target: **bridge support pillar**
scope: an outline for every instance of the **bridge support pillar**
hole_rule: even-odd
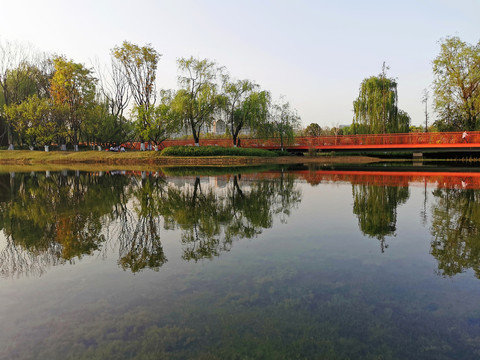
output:
[[[414,152],[413,155],[413,160],[423,160],[423,153],[419,152]]]

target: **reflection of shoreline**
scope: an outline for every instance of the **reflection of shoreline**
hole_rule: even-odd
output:
[[[326,182],[347,182],[355,185],[359,184],[385,186],[401,186],[401,187],[427,184],[434,185],[439,188],[454,189],[480,189],[480,172],[450,171],[405,171],[351,170],[308,170],[308,168],[302,166],[302,169],[271,169],[263,171],[247,173],[242,173],[243,180],[274,179],[280,177],[286,172],[313,185],[315,185]],[[233,174],[214,175],[217,181],[226,183],[229,179],[233,177]],[[193,179],[197,176],[189,175],[191,176],[169,176],[169,180],[176,179]],[[140,175],[141,171],[125,171],[122,175]],[[198,175],[202,178],[212,176],[208,174],[204,175]],[[166,176],[161,172],[157,172],[157,176]]]
[[[420,185],[428,184],[435,185],[439,188],[456,189],[480,189],[480,173],[464,172],[442,172],[378,171],[354,170],[350,171],[346,170],[294,170],[288,172],[293,174],[298,178],[302,179],[313,185],[329,182],[347,182],[353,184],[375,185],[382,186],[402,186],[400,187],[422,184]],[[279,176],[280,171],[268,171],[255,176],[266,178]],[[244,177],[248,178],[249,174]]]
[[[182,258],[187,261],[194,260],[212,259],[229,250],[235,240],[255,237],[265,229],[271,228],[276,217],[284,221],[291,211],[301,199],[301,192],[296,188],[294,177],[287,174],[243,184],[242,175],[204,176],[166,176],[161,171],[147,172],[114,171],[106,172],[48,172],[42,173],[0,174],[0,201],[0,240],[4,237],[7,243],[0,251],[0,276],[41,275],[51,266],[69,263],[103,250],[107,244],[119,251],[118,265],[133,272],[137,272],[147,268],[157,271],[167,260],[162,244],[161,230],[178,230],[183,250]]]

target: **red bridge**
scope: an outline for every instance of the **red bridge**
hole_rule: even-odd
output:
[[[463,150],[467,151],[472,150],[480,150],[480,131],[468,132],[466,139],[462,138],[462,132],[445,132],[411,133],[355,135],[321,136],[316,137],[308,136],[294,138],[293,142],[284,145],[284,149],[292,151],[306,151],[310,149],[315,149],[324,151],[347,150],[395,150],[399,151],[406,150],[416,151],[435,150]],[[271,149],[281,149],[280,138],[259,139],[261,138],[240,138],[240,147]],[[231,138],[200,138],[200,146],[205,146],[209,145],[229,147],[233,146]],[[185,140],[166,140],[159,147],[163,148],[176,145],[191,146],[195,145],[193,139]]]

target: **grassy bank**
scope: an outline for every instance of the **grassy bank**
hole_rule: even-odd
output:
[[[16,150],[12,151],[2,150],[0,154],[0,171],[30,171],[70,169],[75,170],[153,170],[159,167],[172,166],[243,166],[269,164],[320,163],[318,164],[350,163],[363,164],[378,161],[378,159],[362,156],[349,157],[343,156],[323,156],[319,157],[299,156],[276,156],[272,157],[250,156],[162,156],[160,152],[151,151],[139,152],[141,151],[123,152],[88,151],[72,152],[56,151],[48,152],[24,150]]]
[[[207,156],[209,157],[214,156],[244,156],[251,157],[249,156],[262,157],[274,157],[279,156],[277,152],[262,149],[254,148],[225,147],[215,146],[203,146],[199,147],[181,146],[172,146],[162,150],[160,156],[200,157]]]

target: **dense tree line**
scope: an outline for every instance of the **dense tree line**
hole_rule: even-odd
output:
[[[179,89],[157,89],[156,72],[161,56],[151,45],[140,46],[125,41],[111,50],[111,66],[92,69],[61,56],[45,54],[33,54],[21,46],[6,42],[0,44],[0,145],[7,146],[12,150],[16,146],[36,148],[58,144],[64,149],[68,143],[77,150],[80,142],[92,145],[110,146],[130,141],[138,141],[150,143],[156,147],[163,141],[185,130],[192,135],[197,146],[201,135],[216,120],[224,120],[234,145],[238,145],[238,137],[242,129],[248,128],[252,134],[260,136],[277,136],[283,141],[292,138],[294,131],[299,125],[299,117],[284,98],[274,103],[270,91],[261,90],[258,84],[246,79],[240,80],[232,78],[223,67],[208,59],[182,58],[177,60]]]
[[[106,146],[131,141],[150,142],[155,147],[168,138],[183,131],[191,133],[197,146],[201,135],[216,120],[223,119],[234,146],[238,145],[240,132],[247,127],[252,135],[262,137],[278,137],[282,142],[291,140],[299,126],[299,116],[284,98],[274,101],[270,92],[249,79],[235,79],[222,67],[210,60],[191,57],[177,59],[179,89],[157,89],[156,72],[161,56],[151,45],[140,46],[125,41],[111,50],[111,65],[93,69],[62,56],[32,52],[17,44],[0,41],[0,145],[13,149],[14,145],[35,148],[57,144],[65,148],[67,143],[77,149],[80,142]],[[448,37],[440,41],[440,52],[433,62],[433,104],[437,117],[432,130],[448,131],[477,130],[480,125],[480,42],[472,46],[457,37]],[[398,107],[398,84],[396,79],[387,76],[388,67],[384,64],[379,75],[366,78],[361,83],[358,96],[353,103],[354,115],[352,124],[348,127],[321,128],[314,123],[303,131],[303,135],[315,136],[348,134],[409,132],[411,128],[411,117]]]
[[[348,126],[320,127],[319,123],[311,123],[303,131],[301,135],[306,136],[341,135],[368,134],[447,131],[480,130],[480,42],[475,45],[468,44],[457,37],[448,37],[440,41],[440,52],[433,62],[433,107],[437,116],[435,121],[429,125],[428,103],[430,92],[425,88],[421,102],[425,104],[425,126],[411,126],[411,118],[406,112],[398,108],[398,83],[396,79],[387,76],[388,67],[384,63],[380,75],[365,78],[361,83],[358,96],[353,103],[354,116],[352,124]]]
[[[428,94],[425,90],[423,101],[426,105],[426,122],[424,130],[453,131],[478,130],[480,126],[480,42],[475,45],[468,44],[457,37],[448,37],[440,41],[440,53],[433,61],[433,72],[434,76],[433,89],[433,105],[437,118],[432,129],[428,129],[428,111],[427,106]],[[398,101],[397,80],[386,76],[386,68],[385,63],[379,76],[372,76],[363,80],[360,86],[359,94],[353,103],[354,113],[353,123],[350,127],[350,133],[357,134],[372,133],[370,134],[409,132],[411,119],[408,114],[398,108]]]
[[[475,45],[468,44],[457,37],[449,37],[441,41],[441,49],[440,53],[433,62],[434,81],[433,85],[434,95],[434,104],[438,117],[435,123],[439,130],[444,131],[448,131],[477,130],[480,125],[480,41]]]

